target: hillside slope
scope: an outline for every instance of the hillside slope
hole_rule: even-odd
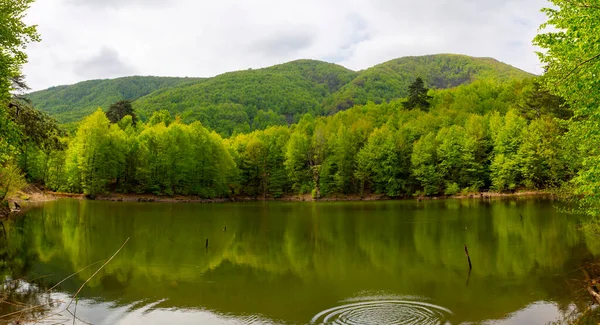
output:
[[[491,58],[478,58],[454,54],[438,54],[432,55],[400,58],[389,61],[359,72],[358,76],[330,97],[324,104],[325,109],[330,113],[346,109],[352,106],[369,102],[379,103],[397,98],[401,98],[407,95],[408,86],[418,77],[422,77],[429,87],[439,89],[451,88],[485,78],[493,78],[505,81],[516,78],[527,78],[533,75]]]
[[[322,114],[322,101],[357,76],[357,73],[338,65],[312,60],[298,60],[261,69],[230,72],[209,79],[204,82],[191,84],[155,92],[136,101],[134,107],[142,118],[147,117],[157,110],[162,109],[167,109],[173,114],[182,114],[188,121],[202,117],[207,110],[211,112],[211,107],[217,106],[221,109],[242,109],[252,121],[259,111],[270,111],[278,115],[284,115],[290,122],[294,115],[310,112],[318,115]],[[231,105],[237,104],[242,106]]]
[[[134,100],[160,89],[201,80],[197,78],[148,77],[142,76],[134,76],[114,79],[94,80],[81,82],[73,85],[58,86],[28,94],[28,98],[32,100],[35,107],[49,114],[62,123],[76,122],[95,111],[99,107],[106,109],[113,103],[122,99]]]
[[[356,72],[335,64],[312,60],[299,60],[261,69],[230,72],[211,78],[204,79],[137,77],[82,82],[72,86],[59,86],[29,95],[36,106],[54,116],[61,122],[73,122],[92,112],[99,106],[105,109],[112,103],[122,98],[134,100],[134,108],[142,120],[146,120],[156,111],[163,109],[180,116],[186,122],[199,121],[224,136],[293,122],[306,113],[317,115],[330,115],[353,106],[370,102],[379,103],[405,97],[409,85],[418,77],[422,77],[430,88],[445,89],[483,79],[496,79],[502,81],[527,78],[533,75],[491,58],[476,58],[463,55],[447,54],[399,58]]]

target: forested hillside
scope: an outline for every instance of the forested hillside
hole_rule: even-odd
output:
[[[531,77],[533,75],[491,58],[476,58],[463,55],[446,54],[406,57],[389,61],[360,72],[356,78],[342,88],[326,101],[324,105],[326,110],[330,113],[349,108],[355,105],[370,102],[379,103],[406,96],[409,84],[414,81],[416,77],[422,77],[429,87],[439,89],[450,88],[469,83],[479,79],[492,78],[502,81]]]
[[[113,103],[123,99],[134,100],[160,89],[187,83],[200,81],[202,79],[196,78],[145,77],[141,76],[135,76],[115,79],[97,80],[84,81],[73,85],[52,87],[48,89],[27,94],[32,101],[35,107],[49,114],[62,123],[77,122],[93,112],[99,107],[106,109]]]
[[[202,82],[159,91],[144,97],[134,103],[135,110],[142,119],[148,119],[155,111],[166,109],[173,115],[180,115],[185,122],[199,121],[223,135],[229,135],[235,132],[241,133],[274,125],[283,125],[292,122],[307,112],[316,115],[323,115],[322,101],[350,81],[357,73],[338,65],[312,60],[299,60],[267,68],[226,73]]]
[[[101,107],[106,111],[109,105],[121,99],[135,100],[133,104],[137,114],[142,120],[147,120],[157,110],[168,110],[172,116],[178,115],[187,124],[198,120],[205,126],[223,136],[261,130],[270,126],[285,125],[298,121],[303,114],[310,113],[316,116],[329,115],[356,105],[363,105],[369,102],[381,103],[407,96],[408,84],[421,76],[429,87],[438,89],[449,88],[486,78],[503,81],[526,78],[532,75],[489,58],[475,58],[462,55],[441,54],[396,59],[356,73],[339,65],[311,60],[299,60],[262,69],[237,71],[202,80],[186,79],[137,77],[85,82],[70,86],[62,86],[31,94],[30,98],[37,107],[57,118],[61,122],[73,122]]]
[[[403,99],[357,106],[332,116],[303,115],[298,124],[271,127],[225,139],[197,122],[188,125],[165,110],[158,111],[146,122],[133,123],[129,115],[113,125],[100,109],[84,120],[75,135],[67,140],[69,149],[48,151],[32,149],[25,152],[29,178],[56,190],[83,193],[94,195],[110,191],[143,193],[196,195],[207,198],[244,196],[257,197],[279,197],[285,195],[311,193],[316,198],[338,195],[384,194],[393,197],[471,193],[483,190],[512,191],[519,189],[539,189],[558,186],[571,179],[580,166],[580,160],[573,156],[573,145],[560,136],[565,132],[559,120],[570,118],[571,112],[561,99],[545,92],[534,79],[515,80],[502,82],[495,78],[485,78],[451,89],[430,91],[429,107],[411,110]]]

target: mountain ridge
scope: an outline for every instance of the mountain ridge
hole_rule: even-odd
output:
[[[488,78],[505,81],[517,78],[522,79],[536,76],[490,57],[472,57],[460,54],[434,54],[421,56],[410,56],[393,59],[359,71],[354,71],[338,64],[309,59],[300,59],[263,68],[233,71],[206,78],[150,77],[138,76],[85,81],[71,85],[56,86],[27,95],[37,107],[55,117],[62,123],[75,122],[101,106],[105,111],[111,103],[121,99],[132,99],[137,114],[145,121],[157,110],[166,109],[173,115],[180,115],[187,122],[199,120],[204,124],[222,134],[229,135],[234,132],[245,132],[271,125],[291,123],[307,112],[316,115],[330,115],[353,106],[373,102],[377,103],[405,97],[408,86],[417,77],[422,77],[431,89],[451,88],[480,79]],[[222,125],[226,119],[228,125]]]

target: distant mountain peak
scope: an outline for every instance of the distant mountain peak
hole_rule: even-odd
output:
[[[90,80],[67,86],[59,86],[28,94],[35,106],[55,117],[61,122],[76,122],[99,107],[107,109],[109,105],[121,99],[135,100],[134,107],[142,119],[147,118],[156,110],[167,109],[173,114],[182,115],[186,121],[199,120],[206,124],[218,114],[220,105],[236,105],[240,115],[253,120],[259,111],[269,112],[288,119],[307,113],[319,115],[329,114],[368,102],[378,103],[406,96],[408,85],[421,76],[430,88],[450,88],[484,78],[493,78],[501,81],[519,78],[527,78],[533,75],[494,59],[486,57],[480,58],[459,54],[443,53],[419,56],[408,56],[394,59],[357,72],[336,64],[310,59],[299,59],[265,68],[235,71],[204,79],[135,76],[112,79]]]

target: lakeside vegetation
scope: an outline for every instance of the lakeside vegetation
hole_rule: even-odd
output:
[[[130,115],[113,124],[100,109],[84,120],[75,135],[63,139],[67,144],[67,150],[30,150],[21,159],[28,162],[28,178],[54,190],[95,195],[108,192],[198,195],[207,198],[236,196],[277,197],[288,194],[311,194],[316,198],[340,194],[382,194],[394,197],[417,195],[447,195],[484,190],[511,191],[518,189],[540,189],[559,186],[576,174],[578,161],[568,159],[572,147],[561,138],[565,130],[560,121],[569,117],[570,111],[562,107],[560,99],[541,90],[536,80],[530,79],[501,82],[495,79],[483,79],[451,89],[430,91],[430,108],[407,108],[409,101],[400,98],[386,103],[357,106],[332,116],[322,117],[305,114],[298,123],[287,126],[276,126],[224,139],[198,122],[187,124],[165,110],[158,111],[146,122],[134,122]],[[415,96],[426,94],[428,89],[422,89]]]
[[[0,113],[1,132],[2,198],[7,197],[27,181],[43,185],[52,190],[96,195],[108,192],[198,195],[205,198],[242,196],[259,197],[278,197],[289,194],[311,194],[316,198],[338,195],[382,194],[394,197],[422,195],[448,195],[489,190],[505,192],[523,189],[568,188],[595,201],[595,171],[588,166],[595,156],[595,141],[590,126],[594,124],[594,95],[583,98],[583,91],[598,81],[572,77],[576,74],[594,75],[597,63],[591,60],[585,65],[574,63],[569,67],[560,67],[553,55],[562,47],[542,55],[542,60],[549,64],[546,76],[535,77],[492,59],[471,58],[463,55],[434,55],[393,60],[363,71],[355,72],[334,64],[308,60],[300,60],[263,69],[233,72],[202,80],[136,77],[107,81],[92,81],[21,96],[25,87],[19,70],[26,58],[22,50],[27,42],[39,40],[34,28],[23,25],[19,20],[31,1],[13,0],[20,6],[10,18],[17,24],[5,34],[16,39],[14,46],[20,53],[2,57],[12,63],[12,68],[2,73],[6,82],[3,94],[6,109]],[[80,122],[75,132],[65,133],[52,118],[34,108],[32,103],[41,102],[44,110],[74,117],[87,113],[93,104],[111,102],[120,91],[121,96],[136,99],[133,103],[119,101],[106,113],[100,108]],[[560,34],[548,33],[539,35],[535,43],[548,49],[557,44]],[[564,82],[555,82],[574,66]]]
[[[34,27],[21,22],[32,0],[8,0],[0,15],[0,85],[0,201],[4,202],[31,182],[52,190],[85,194],[91,198],[106,193],[150,193],[158,195],[191,195],[207,198],[249,197],[262,198],[309,193],[315,200],[339,195],[360,196],[375,194],[397,197],[450,195],[483,191],[511,192],[518,190],[561,189],[598,223],[600,185],[600,92],[600,4],[553,0],[554,9],[544,9],[550,20],[534,41],[545,69],[544,76],[533,76],[490,59],[448,55],[400,58],[357,73],[322,61],[300,60],[265,69],[234,72],[206,79],[135,77],[114,81],[95,81],[29,94],[20,69],[26,61],[25,44],[40,40]],[[447,220],[451,227],[434,222],[404,222],[416,217],[397,218],[396,211],[381,212],[383,222],[373,223],[367,217],[349,221],[342,210],[334,218],[286,219],[269,220],[262,214],[260,224],[233,214],[207,220],[215,256],[199,251],[205,239],[196,228],[170,221],[178,211],[153,215],[149,228],[136,228],[135,222],[148,206],[133,208],[127,220],[116,217],[91,219],[87,200],[80,206],[59,202],[31,214],[33,223],[13,219],[4,226],[0,255],[7,275],[25,274],[28,260],[53,257],[65,275],[111,253],[109,245],[100,245],[95,253],[84,245],[95,228],[123,238],[136,229],[145,242],[132,242],[134,248],[89,284],[94,291],[107,279],[116,284],[129,283],[133,294],[122,301],[139,301],[147,296],[148,281],[164,292],[192,282],[189,275],[215,277],[222,269],[233,279],[245,274],[251,287],[261,283],[254,269],[268,272],[262,280],[314,273],[316,278],[339,277],[357,263],[367,266],[364,277],[376,284],[381,273],[400,278],[396,271],[403,268],[402,289],[422,286],[415,278],[442,283],[435,288],[460,308],[453,290],[465,281],[455,275],[465,270],[462,243],[479,241],[490,253],[475,250],[477,290],[489,293],[489,278],[522,275],[516,285],[526,292],[542,292],[534,297],[512,292],[511,308],[554,297],[553,290],[572,291],[547,279],[539,271],[559,265],[571,277],[566,263],[598,252],[597,227],[591,232],[565,232],[579,226],[579,218],[557,219],[549,210],[534,210],[533,206],[504,213],[502,218],[482,218],[467,200],[447,203],[454,211]],[[230,305],[231,295],[223,289],[220,294],[197,298],[199,306]],[[174,236],[156,236],[168,228],[186,240],[173,255]],[[348,296],[358,291],[361,275],[348,279]],[[240,310],[261,310],[244,298]],[[172,306],[186,305],[183,296],[173,294]],[[489,318],[489,311],[478,309],[476,320]],[[145,265],[163,265],[163,270],[146,270]],[[596,280],[584,283],[597,294]],[[212,282],[202,281],[197,288],[213,288]],[[172,261],[195,267],[192,271],[177,266]],[[568,310],[571,299],[565,299],[560,309]],[[261,291],[283,287],[262,285]],[[87,271],[78,276],[81,281],[92,273]],[[487,300],[467,295],[478,303]],[[468,217],[476,220],[463,228]],[[281,312],[289,305],[272,307]],[[251,229],[243,235],[234,229]],[[441,277],[439,269],[452,270]]]

